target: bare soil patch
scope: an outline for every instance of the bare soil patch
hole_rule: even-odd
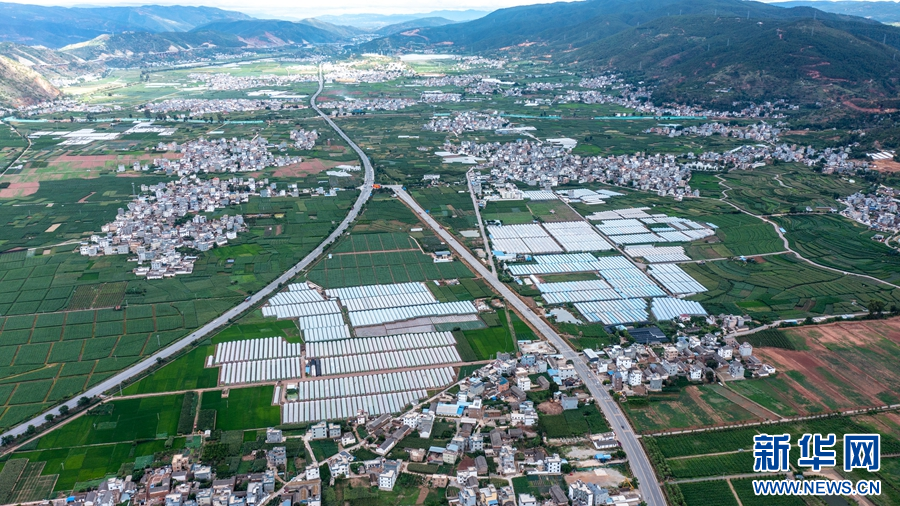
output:
[[[537,405],[537,409],[542,413],[550,415],[557,415],[562,414],[563,410],[560,404],[548,401],[546,401]]]
[[[11,183],[9,187],[0,190],[0,198],[12,198],[32,195],[38,191],[40,184],[39,182],[28,182],[24,183]]]
[[[878,171],[887,172],[900,172],[900,163],[892,160],[877,160],[870,162]]]

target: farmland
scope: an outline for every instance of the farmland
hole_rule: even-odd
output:
[[[789,240],[793,249],[805,257],[819,264],[845,271],[869,275],[896,284],[900,278],[900,268],[897,261],[897,251],[871,238],[877,233],[842,216],[830,215],[793,215],[775,218],[787,232],[786,236]]]
[[[826,176],[816,173],[813,169],[797,165],[785,164],[777,166],[768,166],[751,170],[732,171],[722,175],[731,190],[727,191],[728,199],[746,210],[756,214],[771,214],[802,211],[808,206],[812,209],[838,207],[835,195],[843,196],[851,194],[864,186],[863,182],[850,183],[847,179],[836,175]]]
[[[772,321],[778,319],[803,318],[807,316],[844,314],[862,311],[869,300],[880,300],[888,304],[900,303],[900,290],[893,290],[866,280],[819,269],[797,260],[793,255],[775,255],[763,257],[758,257],[749,261],[729,260],[683,265],[684,270],[710,290],[692,297],[703,304],[710,313],[739,314],[749,313],[754,319],[761,321]]]
[[[677,393],[653,394],[644,399],[633,398],[622,405],[637,432],[653,432],[667,430],[714,426],[735,422],[754,421],[758,418],[749,410],[733,402],[721,394],[711,385],[682,387]]]
[[[899,401],[894,386],[900,379],[893,364],[900,347],[897,336],[900,319],[894,319],[836,323],[818,326],[800,327],[783,331],[792,342],[800,343],[804,346],[799,350],[779,348],[758,348],[754,351],[761,359],[771,363],[781,372],[777,378],[767,379],[757,387],[755,382],[738,382],[733,386],[759,402],[784,415],[821,413],[835,410],[893,404]]]
[[[243,211],[271,217],[247,218],[250,231],[228,244],[199,257],[192,275],[155,281],[135,277],[125,258],[112,256],[91,258],[81,256],[64,246],[47,247],[36,254],[34,249],[0,254],[0,313],[0,365],[0,383],[20,384],[0,405],[0,427],[10,427],[52,403],[72,396],[164,347],[228,309],[301,259],[331,231],[333,221],[341,220],[356,192],[340,192],[338,197],[329,199],[252,199]],[[65,183],[66,188],[43,197],[40,191],[11,205],[0,206],[0,213],[18,213],[25,200],[46,210],[48,204],[63,208],[62,198],[79,199],[100,188],[109,200],[101,213],[79,207],[90,220],[70,233],[60,227],[52,234],[43,234],[53,221],[78,226],[79,220],[53,212],[29,214],[30,225],[13,225],[19,237],[29,237],[30,242],[0,241],[5,247],[42,245],[41,241],[75,239],[109,221],[131,192],[131,183],[116,186],[121,178],[105,175],[80,187],[78,179]],[[103,190],[106,183],[119,190]],[[113,310],[117,306],[128,306],[122,311]],[[140,179],[144,185],[149,177]]]

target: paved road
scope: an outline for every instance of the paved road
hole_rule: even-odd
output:
[[[649,460],[625,416],[597,377],[593,374],[580,356],[541,318],[537,315],[508,287],[495,276],[479,261],[451,234],[445,230],[400,186],[389,186],[436,234],[499,293],[537,330],[562,353],[565,358],[572,361],[577,372],[606,416],[628,456],[632,471],[638,479],[641,493],[649,506],[665,506],[666,502]]]
[[[488,239],[483,220],[482,220],[479,207],[473,185],[474,169],[470,169],[466,174],[467,184],[469,192],[471,197],[476,218],[484,245],[483,245],[491,271],[496,275],[496,269],[491,248]]]
[[[371,194],[374,180],[374,171],[370,161],[359,147],[324,113],[316,105],[316,99],[323,89],[323,79],[320,71],[318,91],[310,98],[311,107],[342,137],[359,156],[365,168],[365,179],[358,198],[343,221],[325,240],[297,264],[252,296],[189,335],[93,387],[81,395],[90,397],[97,396],[116,388],[125,381],[145,372],[156,364],[157,360],[171,357],[195,341],[203,339],[211,335],[219,328],[227,325],[229,319],[237,316],[260,302],[279,289],[279,285],[288,281],[310,265],[323,253],[324,249],[345,232],[358,215]],[[37,426],[43,423],[45,414],[59,412],[57,406],[7,431],[3,435],[17,436],[24,433],[29,425]],[[77,405],[77,397],[65,403],[71,410]]]

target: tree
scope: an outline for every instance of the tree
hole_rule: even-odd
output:
[[[706,380],[708,383],[712,383],[714,381],[715,375],[713,371],[709,369],[707,369],[705,373]]]
[[[2,442],[2,446],[5,446],[11,444],[15,438],[12,435],[2,436],[2,441],[0,441],[1,444]]]
[[[62,405],[59,409],[59,413],[62,417],[63,416],[67,415],[69,411],[69,407],[66,405]]]
[[[48,422],[49,422],[53,421],[55,417],[56,416],[51,413],[49,413],[45,415],[44,419]]]
[[[882,316],[882,314],[885,308],[885,302],[878,300],[871,300],[868,304],[869,315],[878,317]]]
[[[90,398],[86,397],[87,396],[83,396],[77,401],[77,405],[80,407],[86,406],[87,405],[91,402]]]
[[[36,429],[34,425],[28,425],[28,426],[25,433],[27,435],[31,435],[35,433],[36,431]]]

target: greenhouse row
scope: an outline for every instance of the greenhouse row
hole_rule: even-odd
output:
[[[364,396],[343,397],[326,401],[305,401],[285,403],[282,407],[282,424],[302,423],[322,420],[343,419],[356,415],[359,410],[364,410],[372,415],[380,415],[386,413],[393,413],[402,411],[405,407],[416,403],[427,396],[427,392],[423,390]]]
[[[647,304],[645,300],[641,299],[624,299],[622,300],[585,302],[574,303],[576,309],[589,321],[594,323],[601,322],[608,325],[620,324],[645,321],[649,318],[646,308]]]
[[[707,291],[705,287],[694,279],[686,272],[677,265],[673,264],[658,264],[656,265],[651,265],[648,270],[649,274],[658,281],[668,290],[674,294],[687,294],[703,292]]]
[[[304,340],[307,344],[316,342],[331,341],[351,338],[352,336],[348,325],[343,324],[339,326],[311,328],[303,331],[303,336]]]
[[[355,395],[362,395],[393,392],[418,389],[432,390],[443,387],[455,381],[456,377],[452,367],[441,367],[415,370],[320,379],[303,381],[296,383],[298,397],[302,400],[314,400]]]
[[[301,343],[289,343],[280,337],[266,338],[227,342],[217,344],[215,350],[215,364],[253,360],[257,360],[301,356]]]
[[[301,376],[302,365],[300,357],[295,357],[231,363],[226,363],[221,366],[219,377],[219,383],[223,385],[273,381],[291,378],[297,378]]]
[[[430,332],[414,334],[404,334],[380,337],[358,338],[307,344],[307,357],[326,357],[406,350],[454,345],[456,341],[451,332]]]
[[[652,300],[651,311],[657,320],[669,320],[683,315],[704,316],[708,314],[699,302],[685,300],[673,298],[658,298]]]
[[[375,325],[427,316],[441,316],[455,314],[476,314],[477,310],[473,303],[468,301],[457,301],[455,302],[428,304],[422,305],[352,312],[349,313],[350,323],[353,327]]]
[[[455,346],[437,347],[393,352],[374,353],[365,355],[354,355],[326,358],[320,359],[322,375],[333,375],[364,372],[369,371],[419,367],[443,364],[457,363],[462,361]]]
[[[323,301],[301,304],[293,304],[270,306],[272,305],[262,307],[263,316],[274,316],[278,319],[296,318],[308,316],[341,313],[340,305],[335,301]]]

